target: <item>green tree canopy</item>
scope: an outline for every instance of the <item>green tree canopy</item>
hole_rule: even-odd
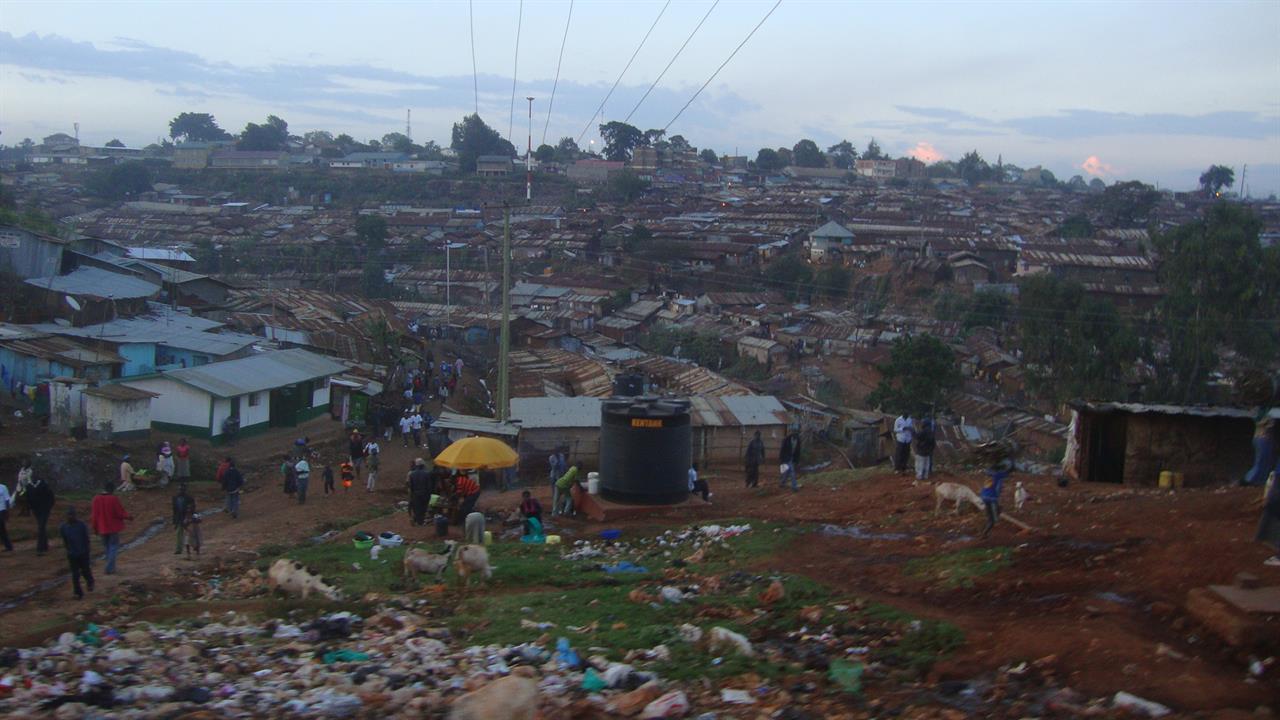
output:
[[[372,260],[366,260],[361,273],[361,290],[363,295],[368,298],[382,298],[387,297],[390,286],[387,282],[384,270],[381,265]]]
[[[1092,237],[1094,233],[1093,226],[1086,215],[1076,214],[1066,218],[1058,229],[1061,236],[1065,238],[1079,238]]]
[[[1150,222],[1152,213],[1160,199],[1160,193],[1151,186],[1137,181],[1130,181],[1108,185],[1101,193],[1090,197],[1088,203],[1090,208],[1096,212],[1101,223],[1106,227],[1126,228],[1143,227]]]
[[[641,196],[651,183],[642,179],[628,168],[613,174],[608,181],[608,187],[611,197],[623,202],[630,202]]]
[[[975,149],[964,155],[956,165],[956,170],[959,177],[970,184],[975,184],[989,178],[991,174],[991,167]]]
[[[948,396],[961,386],[961,377],[954,353],[945,343],[930,334],[903,336],[894,342],[888,361],[878,367],[882,378],[867,399],[868,404],[888,412],[908,412],[918,415],[930,414],[945,406]]]
[[[555,147],[545,143],[537,147],[534,153],[534,158],[540,163],[544,163],[553,162],[556,157],[556,151]]]
[[[858,154],[852,143],[847,140],[842,141],[829,147],[827,153],[836,168],[848,169],[853,167],[858,155]]]
[[[139,162],[127,162],[96,171],[87,178],[85,186],[89,193],[103,199],[116,201],[128,199],[152,190],[152,175],[146,164]]]
[[[170,137],[177,141],[208,141],[231,140],[231,135],[217,125],[213,115],[206,113],[195,113],[183,112],[169,122]]]
[[[719,163],[719,158],[715,151],[709,148],[704,148],[699,154],[699,158],[705,163],[712,165]]]
[[[384,217],[377,215],[361,215],[356,219],[355,228],[359,242],[369,251],[376,251],[382,248],[388,235],[388,226]]]
[[[762,148],[759,151],[755,160],[755,164],[758,170],[763,173],[770,173],[781,169],[784,165],[777,151],[769,148]]]
[[[813,271],[805,262],[792,255],[787,255],[771,264],[764,272],[764,276],[768,284],[776,288],[790,300],[794,301],[805,299],[812,293]]]
[[[263,124],[248,123],[237,144],[238,150],[253,151],[279,151],[287,149],[289,138],[287,122],[271,114]]]
[[[873,137],[871,139],[862,155],[862,158],[868,160],[874,160],[887,159],[883,153],[880,146]]]
[[[126,147],[124,143],[118,139],[113,139],[108,141],[105,145],[105,147],[120,148]]]
[[[982,290],[975,293],[971,304],[964,315],[963,324],[966,329],[981,326],[1000,328],[1010,319],[1012,306],[1012,302],[1009,296],[1002,292],[991,290]]]
[[[671,137],[668,142],[672,150],[684,152],[693,149],[691,145],[683,135],[678,134]]]
[[[1234,183],[1234,170],[1230,167],[1214,164],[1199,176],[1200,187],[1208,194],[1216,195],[1225,187],[1231,187]]]
[[[648,143],[646,133],[631,125],[618,121],[613,121],[599,126],[599,131],[605,143],[605,155],[608,160],[615,161],[629,161],[635,148]]]
[[[570,163],[575,161],[581,157],[582,153],[576,141],[572,137],[566,136],[560,139],[555,148],[556,152],[556,161],[563,163]]]
[[[803,167],[811,167],[813,168],[826,166],[826,159],[814,141],[807,139],[802,139],[793,146],[792,155],[794,164]]]
[[[838,265],[827,265],[818,271],[814,277],[814,292],[819,296],[831,300],[837,300],[847,297],[852,279],[852,272],[848,269]]]
[[[416,152],[416,147],[411,138],[402,133],[396,132],[392,132],[384,135],[381,141],[381,144],[384,150],[410,154]]]
[[[460,122],[453,125],[451,147],[457,154],[461,170],[465,172],[474,172],[476,168],[476,159],[482,155],[504,155],[510,157],[515,155],[514,146],[507,140],[501,137],[497,131],[490,127],[475,113],[467,116]]]

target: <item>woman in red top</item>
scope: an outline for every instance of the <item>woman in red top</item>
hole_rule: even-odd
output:
[[[462,498],[461,505],[461,515],[464,519],[469,514],[473,512],[481,490],[480,486],[476,480],[472,478],[469,473],[464,472],[459,474],[456,480],[455,489],[456,493]]]
[[[102,493],[94,497],[91,506],[91,529],[102,538],[105,551],[105,574],[115,573],[115,564],[120,545],[119,533],[123,531],[125,521],[131,519],[130,515],[126,512],[119,498],[114,495],[114,483],[108,480]]]
[[[189,481],[191,475],[190,470],[190,447],[186,438],[181,438],[174,450],[174,462],[175,466],[174,477],[176,481],[181,482]]]

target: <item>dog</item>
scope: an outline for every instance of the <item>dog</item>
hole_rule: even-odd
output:
[[[959,514],[963,504],[967,501],[980,510],[984,509],[983,503],[978,495],[969,487],[958,483],[948,482],[942,482],[935,486],[934,490],[935,498],[935,514],[939,513],[944,502],[955,501],[955,509],[953,514]]]
[[[471,576],[477,574],[488,580],[492,575],[494,568],[490,565],[487,551],[483,545],[467,544],[457,549],[454,555],[455,561],[455,571],[464,585],[469,587]]]
[[[434,575],[437,583],[442,579],[443,574],[454,555],[457,545],[455,541],[446,541],[446,551],[442,553],[435,553],[423,548],[411,547],[406,550],[403,559],[404,577],[408,580],[416,582],[418,574]]]
[[[270,566],[267,579],[269,591],[279,590],[289,595],[300,595],[303,600],[307,600],[312,592],[317,592],[332,601],[339,601],[342,595],[337,589],[325,583],[321,577],[311,572],[299,562],[282,557]]]
[[[1025,503],[1030,497],[1022,482],[1018,481],[1015,486],[1015,491],[1014,496],[1016,509],[1021,510]]]

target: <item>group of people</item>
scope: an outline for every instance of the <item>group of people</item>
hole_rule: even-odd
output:
[[[779,449],[779,486],[785,489],[789,486],[794,493],[799,490],[798,469],[801,451],[801,439],[798,431],[793,430],[784,437]],[[747,446],[745,453],[745,486],[750,489],[759,487],[760,468],[766,459],[766,448],[760,431],[756,431]],[[694,482],[696,474],[696,464],[690,472],[690,491],[694,493]],[[709,490],[703,500],[708,500],[710,495]]]
[[[895,448],[892,458],[893,468],[900,475],[911,471],[909,463],[914,453],[914,469],[916,481],[927,481],[932,474],[933,464],[932,457],[937,444],[936,425],[932,418],[926,417],[916,420],[910,412],[903,412],[894,421],[893,434]]]
[[[436,496],[442,498],[448,497],[457,501],[457,514],[463,519],[474,510],[481,493],[481,487],[477,479],[469,472],[456,470],[448,472],[420,457],[414,460],[406,477],[406,483],[409,493],[409,507],[412,525],[421,526],[427,524],[427,514],[431,507],[431,497]]]

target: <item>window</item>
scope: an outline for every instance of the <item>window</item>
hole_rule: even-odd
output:
[[[255,407],[259,406],[260,402],[260,393],[250,393],[248,396],[248,407]]]

